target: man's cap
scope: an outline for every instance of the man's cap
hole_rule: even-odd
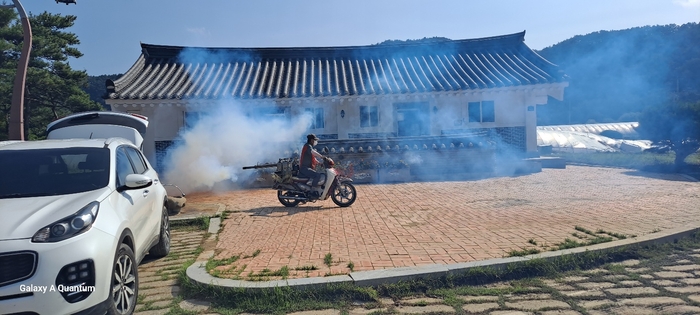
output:
[[[307,140],[319,140],[319,138],[314,134],[311,134],[307,135]]]

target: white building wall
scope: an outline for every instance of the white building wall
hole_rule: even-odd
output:
[[[400,103],[423,102],[428,103],[429,135],[438,137],[443,131],[485,128],[508,127],[525,127],[526,137],[526,151],[531,154],[537,153],[536,116],[536,104],[546,104],[548,95],[560,99],[563,95],[563,90],[568,84],[564,83],[558,85],[550,84],[539,86],[525,86],[472,91],[442,92],[406,95],[366,96],[260,101],[240,100],[242,108],[258,108],[262,106],[289,106],[291,116],[303,114],[305,108],[324,107],[324,128],[309,130],[319,135],[337,135],[338,139],[349,139],[352,134],[368,134],[387,135],[398,134],[396,104]],[[149,127],[144,140],[144,152],[151,163],[155,163],[156,141],[174,141],[184,124],[185,111],[205,111],[217,105],[217,101],[155,100],[134,101],[128,100],[106,100],[114,112],[132,112],[149,117]],[[495,122],[468,122],[468,102],[494,101],[495,111]],[[360,106],[377,106],[379,110],[379,125],[375,127],[360,127]]]

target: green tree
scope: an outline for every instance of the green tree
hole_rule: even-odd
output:
[[[651,140],[660,145],[669,146],[675,153],[675,166],[679,170],[686,166],[684,160],[700,148],[700,101],[693,103],[672,103],[667,105],[650,107],[645,110],[640,117],[640,123],[639,130],[640,134],[643,138]]]
[[[25,138],[31,140],[46,138],[46,125],[56,119],[72,113],[91,110],[101,110],[101,106],[90,99],[89,95],[83,90],[87,85],[88,76],[86,72],[72,70],[68,62],[69,57],[78,58],[83,54],[74,46],[80,43],[76,35],[65,30],[74,25],[76,17],[71,15],[63,16],[45,12],[38,15],[30,14],[29,18],[33,33],[32,48],[26,82],[24,108]],[[13,85],[23,40],[22,28],[17,13],[12,9],[0,9],[0,47],[2,51],[0,58],[0,140],[7,139]]]
[[[537,109],[538,121],[547,124],[584,123],[590,119],[600,122],[630,119],[627,113],[641,112],[645,107],[664,105],[670,100],[693,103],[700,100],[700,44],[700,23],[688,23],[681,25],[646,26],[616,31],[601,31],[588,34],[575,36],[537,52],[549,61],[558,65],[563,72],[569,76],[569,86],[565,90],[564,102],[550,99],[547,105]]]
[[[88,86],[84,89],[89,95],[91,100],[99,103],[104,109],[110,110],[111,108],[106,103],[103,97],[106,93],[105,83],[108,79],[115,81],[124,74],[112,74],[110,75],[88,76]]]

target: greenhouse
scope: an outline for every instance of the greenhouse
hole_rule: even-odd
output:
[[[626,122],[622,123],[590,124],[569,125],[537,126],[537,138],[538,146],[549,148],[554,152],[586,153],[593,152],[641,152],[651,147],[652,142],[648,140],[639,140],[639,135],[635,129],[639,126],[639,122]]]

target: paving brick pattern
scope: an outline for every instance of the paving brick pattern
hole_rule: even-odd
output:
[[[398,300],[380,299],[381,304],[372,309],[368,309],[357,307],[347,310],[347,314],[365,314],[382,311],[392,314],[455,314],[459,312],[465,314],[493,315],[536,314],[550,315],[615,314],[700,314],[700,296],[692,290],[668,290],[674,288],[696,288],[684,283],[690,280],[699,280],[700,276],[692,274],[686,275],[671,287],[665,283],[656,285],[656,281],[665,281],[647,269],[640,273],[634,266],[639,263],[636,259],[620,263],[622,270],[617,267],[613,268],[617,274],[613,275],[610,271],[601,269],[585,272],[583,276],[576,276],[553,279],[543,278],[532,278],[532,286],[526,288],[526,293],[474,296],[464,295],[454,297],[460,301],[459,306],[449,305],[443,299],[431,297],[411,297]],[[328,309],[290,313],[296,315],[320,315],[341,314],[340,310]],[[663,269],[686,268],[691,269],[695,267],[681,260],[677,260]],[[494,283],[486,286],[491,288],[506,289],[511,287],[511,283]],[[619,280],[628,277],[640,278],[633,283],[628,280]],[[592,293],[585,295],[570,294],[577,292],[587,292]],[[646,280],[642,275],[650,276]],[[695,261],[700,262],[700,257]]]
[[[289,208],[282,207],[277,200],[275,190],[264,189],[188,195],[188,203],[223,203],[231,213],[220,231],[216,258],[252,256],[236,262],[247,266],[238,277],[268,269],[274,271],[286,266],[291,270],[290,278],[350,272],[348,262],[354,263],[354,271],[475,261],[507,256],[510,251],[531,248],[546,250],[572,236],[577,225],[592,231],[602,230],[628,235],[641,235],[700,222],[700,184],[680,175],[647,173],[623,169],[576,166],[568,165],[566,169],[545,169],[540,173],[516,177],[506,177],[467,181],[425,182],[357,186],[358,200],[349,208],[337,208],[330,200]],[[650,275],[659,280],[683,279],[692,274],[693,270],[665,270]],[[324,265],[324,256],[332,253],[333,264],[330,268]],[[315,265],[319,270],[294,270]],[[531,238],[537,245],[529,244]]]
[[[176,274],[182,266],[184,262],[197,258],[194,251],[202,242],[204,235],[204,231],[180,231],[174,230],[171,235],[171,251],[169,255],[164,258],[147,262],[143,262],[139,267],[139,302],[136,308],[135,315],[160,315],[168,313],[173,305],[175,300],[179,295],[180,288],[177,284],[176,278]]]

